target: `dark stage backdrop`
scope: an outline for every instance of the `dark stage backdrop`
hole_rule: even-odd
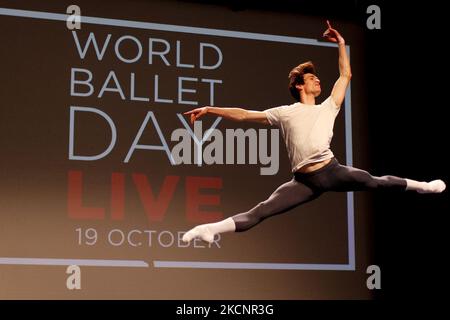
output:
[[[202,105],[231,106],[260,110],[294,102],[287,89],[287,76],[292,67],[311,59],[317,66],[323,90],[318,103],[328,97],[338,76],[337,48],[321,41],[326,17],[259,10],[232,10],[228,7],[185,2],[147,1],[81,1],[77,3],[84,18],[80,30],[68,30],[64,18],[69,1],[0,1],[0,94],[1,98],[0,135],[0,299],[371,299],[373,293],[366,287],[366,269],[373,261],[372,203],[370,193],[329,193],[312,202],[265,221],[247,232],[223,235],[210,246],[196,240],[187,246],[181,242],[181,234],[197,224],[219,220],[249,209],[266,198],[281,184],[291,179],[290,166],[280,132],[261,125],[237,123],[208,116],[202,122],[201,134],[214,125],[217,130],[216,164],[198,163],[171,164],[170,153],[179,143],[170,137],[186,127],[189,119],[181,113]],[[332,148],[339,162],[369,170],[368,125],[365,70],[364,26],[337,19],[331,22],[345,37],[351,57],[353,77],[348,97],[336,120]],[[234,152],[248,152],[254,148],[258,151],[255,163],[239,164],[227,148],[235,142],[226,136],[226,130],[240,128],[255,135],[254,140]],[[81,272],[81,290],[67,288],[67,265],[79,265]],[[191,138],[191,148],[182,155],[193,163],[196,150]],[[264,146],[271,160],[264,163]]]

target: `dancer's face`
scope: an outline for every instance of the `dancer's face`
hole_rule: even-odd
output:
[[[313,74],[309,73],[308,73],[304,75],[304,84],[302,85],[297,85],[297,89],[304,90],[304,93],[308,95],[311,94],[315,97],[319,96],[321,92],[321,90],[320,81],[318,77]]]

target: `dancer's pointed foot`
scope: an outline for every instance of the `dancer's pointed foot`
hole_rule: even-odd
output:
[[[209,243],[213,243],[215,234],[211,231],[208,225],[199,225],[190,230],[183,235],[182,239],[183,241],[188,243],[192,240],[197,238],[207,242]]]
[[[418,193],[439,193],[443,192],[446,188],[446,185],[442,180],[438,179],[439,180],[434,180],[430,182],[424,183],[424,187],[420,190],[417,190]]]

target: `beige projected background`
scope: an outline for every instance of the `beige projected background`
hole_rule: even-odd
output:
[[[70,2],[0,1],[1,71],[0,139],[1,143],[0,202],[0,299],[300,299],[371,298],[366,286],[366,268],[371,262],[370,195],[357,193],[351,202],[355,215],[355,264],[350,263],[347,195],[343,193],[325,194],[315,201],[268,220],[245,233],[225,234],[212,247],[197,241],[186,247],[180,240],[182,233],[199,223],[218,220],[249,209],[266,198],[281,184],[292,178],[283,140],[280,136],[279,171],[274,175],[260,175],[263,164],[207,165],[187,164],[172,166],[165,151],[136,149],[126,158],[146,117],[151,115],[139,140],[140,145],[161,145],[163,136],[170,150],[178,143],[171,141],[171,133],[184,125],[177,115],[199,105],[233,106],[261,110],[293,102],[287,89],[287,74],[291,68],[310,59],[317,65],[323,89],[319,102],[327,98],[338,75],[336,48],[238,37],[185,32],[177,26],[173,31],[155,30],[153,25],[131,25],[133,21],[178,26],[200,27],[202,31],[214,29],[317,40],[325,29],[324,18],[248,10],[235,12],[225,7],[190,3],[145,1],[116,1],[105,4],[99,1],[78,1],[83,16],[114,19],[111,25],[86,23],[75,33],[67,29],[65,20],[51,20],[49,13],[64,14]],[[363,169],[367,167],[365,135],[366,131],[362,34],[358,26],[335,21],[351,48],[353,74],[351,103],[353,164]],[[294,264],[309,265],[348,266],[346,270],[293,270],[198,268],[169,268],[154,262],[213,262]],[[339,161],[346,164],[345,109],[337,117],[332,148]],[[81,290],[68,290],[66,268],[71,263],[81,267]],[[74,156],[94,156],[104,152],[113,139],[107,119],[114,124],[116,138],[111,150],[98,160],[82,161],[70,157],[70,135],[72,131]],[[258,134],[268,127],[221,120],[216,129],[254,128]],[[223,57],[219,67],[202,70],[200,52],[202,42],[204,64],[210,66],[219,61],[217,47]],[[149,61],[149,50],[153,38],[153,50],[168,50],[163,59],[155,54]],[[96,53],[92,44],[83,51],[90,36],[95,39],[101,52]],[[202,129],[210,128],[216,117],[206,117]],[[75,107],[94,109],[102,114],[78,111]],[[28,17],[19,17],[18,12],[5,9],[26,10]],[[91,78],[90,85],[73,83]],[[43,17],[31,17],[37,12],[46,12]],[[117,26],[123,20],[128,21],[127,26]]]

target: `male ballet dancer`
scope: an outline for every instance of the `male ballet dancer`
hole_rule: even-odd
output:
[[[192,123],[200,117],[209,113],[237,121],[250,121],[277,126],[281,129],[286,145],[294,176],[292,180],[282,185],[267,199],[246,212],[238,214],[221,221],[197,226],[185,233],[182,240],[188,242],[196,238],[212,243],[216,234],[227,232],[239,232],[248,230],[266,218],[286,211],[316,198],[326,191],[338,191],[343,192],[376,189],[386,189],[402,191],[411,190],[421,193],[441,193],[447,185],[441,180],[422,182],[388,175],[379,177],[373,176],[366,171],[339,164],[330,149],[330,144],[333,134],[334,121],[339,111],[352,75],[343,37],[327,21],[328,27],[323,35],[327,40],[338,44],[339,56],[339,77],[335,84],[329,97],[319,105],[315,105],[315,99],[321,92],[320,81],[316,75],[314,65],[310,62],[303,63],[291,70],[289,74],[289,90],[298,103],[273,108],[263,111],[251,111],[239,108],[229,108],[205,107],[195,109],[184,113],[190,115]]]

